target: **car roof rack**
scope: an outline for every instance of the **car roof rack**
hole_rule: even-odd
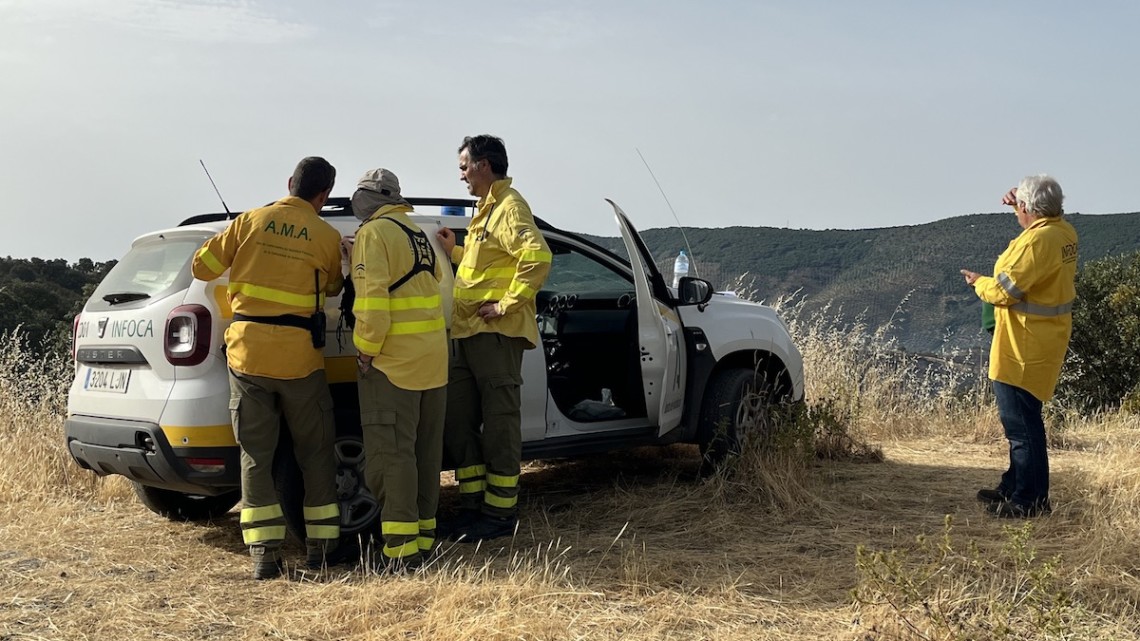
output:
[[[409,197],[405,199],[413,206],[431,206],[472,208],[476,206],[477,201],[472,199],[452,198]],[[323,217],[353,216],[350,199],[343,197],[330,197],[319,215]],[[226,212],[194,215],[182,221],[178,226],[186,226],[204,223],[223,221],[234,218],[242,212],[224,213]],[[555,227],[539,217],[534,217],[536,225],[541,231],[559,231]]]
[[[407,197],[406,200],[413,206],[448,206],[466,209],[475,207],[476,201],[472,199],[454,198],[439,198]],[[330,197],[320,213],[321,217],[353,216],[351,208],[350,199],[346,197]],[[242,212],[224,213],[226,212],[194,215],[182,221],[179,226],[193,225],[203,223],[222,221],[234,218]]]

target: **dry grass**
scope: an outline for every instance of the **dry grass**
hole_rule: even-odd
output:
[[[960,371],[918,367],[880,346],[890,341],[863,328],[831,329],[825,317],[791,322],[806,356],[811,406],[833,421],[831,454],[867,443],[880,446],[883,456],[807,458],[788,451],[748,451],[728,474],[699,482],[695,449],[678,446],[527,466],[523,479],[523,522],[515,540],[500,546],[451,546],[434,566],[409,577],[381,577],[349,571],[291,574],[291,580],[253,582],[234,515],[213,524],[171,523],[144,510],[120,479],[96,479],[72,463],[62,447],[62,414],[70,370],[57,359],[34,359],[9,339],[0,346],[0,570],[0,639],[170,638],[175,639],[795,639],[1140,638],[1140,420],[1119,414],[1083,420],[1058,411],[1064,425],[1052,456],[1055,512],[1024,531],[987,517],[972,498],[977,488],[995,484],[1006,449],[984,386]],[[456,497],[445,487],[445,506]]]

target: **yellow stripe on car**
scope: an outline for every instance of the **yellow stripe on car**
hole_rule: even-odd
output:
[[[218,308],[221,317],[227,319],[232,319],[233,312],[229,302],[229,297],[226,285],[217,285],[212,288],[213,297]]]
[[[339,383],[355,383],[357,374],[356,358],[352,356],[338,356],[336,357],[326,357],[325,362],[326,378],[328,383],[332,384]]]
[[[193,447],[197,448],[214,447],[232,447],[237,445],[231,424],[223,425],[189,426],[160,426],[171,446],[175,448]]]

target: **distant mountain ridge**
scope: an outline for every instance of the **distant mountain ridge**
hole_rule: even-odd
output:
[[[891,320],[901,345],[911,351],[934,352],[943,346],[970,347],[979,344],[980,303],[963,281],[958,269],[966,268],[989,275],[998,256],[1021,230],[1011,212],[959,216],[919,225],[857,230],[812,230],[763,227],[685,228],[692,250],[690,274],[706,277],[719,289],[736,285],[741,275],[747,273],[743,285],[767,302],[796,292],[805,297],[808,310],[829,304],[849,321],[861,313],[872,329]],[[1079,234],[1080,263],[1140,250],[1140,212],[1096,215],[1066,214]],[[640,230],[664,274],[671,275],[673,261],[684,242],[678,228]],[[625,256],[619,239],[593,237],[598,243]]]

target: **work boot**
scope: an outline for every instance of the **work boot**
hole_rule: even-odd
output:
[[[283,573],[283,565],[277,550],[271,550],[261,546],[251,546],[250,550],[253,568],[253,578],[256,580],[265,580],[277,578]]]
[[[1051,513],[1051,507],[1047,499],[1031,505],[1024,505],[1016,503],[1011,500],[1006,500],[996,503],[992,503],[986,506],[987,512],[999,518],[1004,518],[1023,519],[1046,515]]]
[[[456,514],[450,517],[441,518],[437,520],[436,534],[437,540],[453,539],[458,537],[458,535],[468,529],[480,518],[481,514],[480,510],[476,509],[460,509]]]
[[[977,492],[976,498],[980,502],[988,504],[1000,503],[1009,499],[1010,498],[999,489],[982,489]]]
[[[317,571],[325,567],[333,567],[350,561],[360,555],[355,543],[347,540],[343,541],[323,539],[309,539],[306,543],[307,552],[306,557],[306,565],[309,570]]]
[[[374,572],[381,575],[390,575],[409,574],[413,573],[423,565],[424,561],[423,554],[419,553],[405,557],[399,558],[389,558],[381,553],[373,566]]]
[[[517,517],[496,517],[483,514],[469,527],[458,532],[459,537],[453,537],[460,542],[467,543],[474,543],[504,537],[513,536],[517,528],[518,522]]]

